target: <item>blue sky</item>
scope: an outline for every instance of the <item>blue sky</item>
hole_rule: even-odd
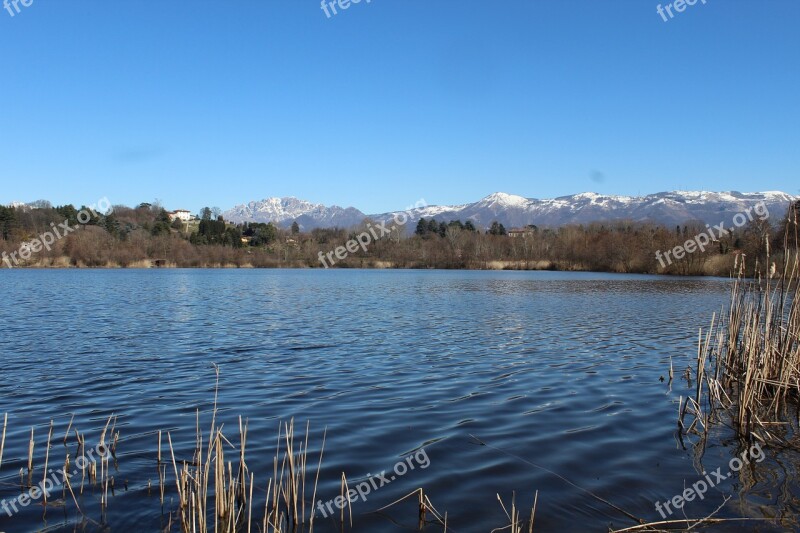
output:
[[[159,198],[167,208],[229,207],[269,196],[295,196],[315,202],[356,207],[369,213],[403,208],[423,197],[430,205],[472,202],[497,190],[541,199],[586,191],[633,195],[680,189],[799,192],[800,182],[800,3],[795,0],[712,0],[689,7],[666,23],[656,12],[656,0],[505,0],[501,1],[365,0],[327,19],[318,0],[36,0],[13,16],[0,9],[0,203],[44,198],[56,203],[92,203],[103,197],[128,206]]]

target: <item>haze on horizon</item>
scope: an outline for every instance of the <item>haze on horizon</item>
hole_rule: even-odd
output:
[[[578,10],[559,2],[537,3],[514,0],[497,5],[379,0],[355,5],[328,19],[317,1],[241,1],[221,7],[217,1],[109,4],[97,0],[51,3],[38,0],[14,16],[0,10],[0,44],[4,48],[1,119],[5,140],[0,146],[3,164],[0,203],[46,199],[54,203],[90,203],[107,196],[113,203],[132,205],[159,198],[167,208],[230,207],[253,200],[288,196],[375,213],[394,211],[423,197],[431,206],[472,203],[496,191],[532,198],[551,198],[585,192],[633,196],[676,190],[798,192],[800,93],[800,35],[796,28],[800,5],[788,0],[759,4],[735,0],[698,5],[665,23],[651,2],[584,3]]]

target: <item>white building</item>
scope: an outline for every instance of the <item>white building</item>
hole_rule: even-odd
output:
[[[189,222],[192,218],[191,212],[187,210],[176,210],[168,214],[170,219],[170,221],[179,220],[183,222]]]

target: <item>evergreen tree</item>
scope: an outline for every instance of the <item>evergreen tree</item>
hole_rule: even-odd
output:
[[[464,228],[464,224],[462,224],[460,220],[449,221],[448,227],[456,227],[459,229],[463,230]]]
[[[104,217],[102,225],[107,232],[111,235],[117,238],[121,238],[121,228],[119,223],[114,214],[111,213]]]
[[[16,216],[14,208],[7,207],[0,205],[0,237],[4,240],[8,240],[11,232],[16,223]]]
[[[488,233],[492,235],[496,235],[501,236],[507,234],[505,227],[500,223],[498,221],[494,221],[491,225],[490,229]]]
[[[70,226],[78,225],[77,217],[78,211],[73,205],[70,204],[62,206],[55,207],[56,212],[66,220]]]

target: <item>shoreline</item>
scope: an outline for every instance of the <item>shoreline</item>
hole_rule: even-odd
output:
[[[405,270],[474,271],[558,272],[655,276],[670,278],[717,278],[728,279],[730,275],[710,272],[685,274],[674,272],[659,272],[608,270],[594,270],[587,268],[560,268],[549,261],[545,267],[531,265],[526,267],[511,261],[489,261],[486,266],[452,267],[424,266],[413,265],[407,266],[398,266],[387,261],[367,262],[358,265],[342,264],[327,268],[320,266],[310,266],[304,262],[295,262],[291,264],[256,265],[251,263],[233,264],[180,265],[172,263],[153,265],[153,261],[141,260],[125,266],[117,264],[95,265],[78,265],[70,264],[65,261],[59,261],[55,264],[38,264],[11,268],[1,267],[0,271],[11,270],[175,270],[233,270],[237,269],[256,270],[392,270],[401,271]]]

